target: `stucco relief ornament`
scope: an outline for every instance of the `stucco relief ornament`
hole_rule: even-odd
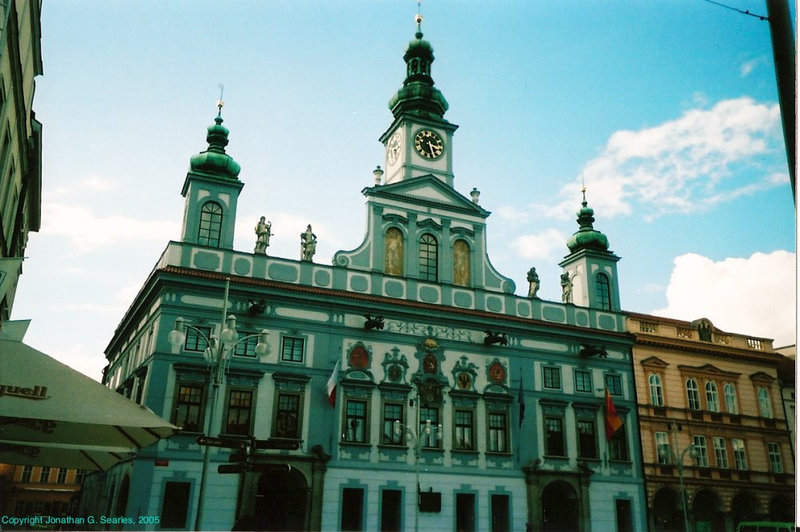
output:
[[[266,249],[269,245],[269,240],[272,234],[271,231],[271,221],[265,221],[265,216],[261,216],[259,221],[255,227],[255,233],[257,236],[254,253],[259,254],[266,254]]]

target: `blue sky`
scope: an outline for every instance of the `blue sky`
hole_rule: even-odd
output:
[[[795,343],[795,219],[781,131],[768,23],[701,0],[517,1],[423,0],[423,32],[436,50],[432,76],[451,106],[445,117],[459,126],[453,142],[456,190],[466,195],[475,186],[481,191],[480,205],[488,210],[488,248],[493,264],[525,291],[525,272],[534,265],[542,278],[541,298],[559,300],[558,263],[568,251],[564,241],[575,231],[582,176],[597,222],[618,255],[623,308],[689,320],[706,316],[723,330],[776,339],[776,346]],[[98,379],[104,350],[122,316],[168,241],[179,239],[184,204],[179,193],[192,155],[205,149],[205,129],[215,116],[220,84],[224,84],[224,119],[231,132],[228,151],[243,167],[235,249],[252,250],[254,224],[262,214],[273,222],[272,255],[297,258],[299,233],[311,222],[320,239],[315,261],[328,264],[336,250],[356,248],[366,229],[362,188],[371,185],[374,166],[384,166],[384,150],[378,139],[393,120],[386,104],[405,78],[402,54],[414,31],[415,0],[138,2],[74,0],[44,3],[42,20],[44,75],[38,79],[34,108],[44,127],[42,230],[31,237],[12,319],[33,319],[25,341]],[[766,15],[764,1],[731,0],[728,5]]]

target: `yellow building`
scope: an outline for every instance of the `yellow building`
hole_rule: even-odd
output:
[[[77,515],[77,507],[84,472],[74,469],[41,466],[15,465],[11,473],[12,487],[7,496],[6,508],[3,515],[11,517],[27,518],[33,516],[57,517]]]
[[[688,322],[640,314],[629,314],[628,329],[636,338],[633,353],[650,530],[681,530],[686,519],[694,530],[734,530],[738,521],[757,518],[794,521],[794,463],[787,424],[782,404],[777,370],[784,357],[773,350],[772,340],[722,332],[706,319]],[[686,494],[686,505],[681,504],[682,484]]]
[[[24,256],[29,231],[39,231],[41,216],[41,125],[36,119],[32,109],[35,89],[35,77],[43,73],[40,41],[41,37],[40,17],[42,0],[7,0],[0,3],[0,228],[0,322],[8,320],[16,291],[16,278],[22,268],[20,258]]]

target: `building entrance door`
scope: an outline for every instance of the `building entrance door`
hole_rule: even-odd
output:
[[[293,531],[307,530],[306,517],[308,513],[308,486],[304,476],[298,469],[293,468],[287,471],[283,470],[269,471],[262,474],[259,479],[256,499],[255,516],[257,523],[257,530],[272,531],[294,530]]]
[[[580,509],[576,492],[569,483],[562,481],[556,481],[551,483],[543,490],[541,499],[543,524],[542,531],[572,532],[579,530],[579,521]]]

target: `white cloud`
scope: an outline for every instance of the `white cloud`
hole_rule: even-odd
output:
[[[771,253],[756,253],[748,258],[728,258],[716,262],[706,257],[693,253],[677,256],[667,292],[667,308],[653,311],[653,314],[689,321],[703,317],[710,319],[714,325],[723,331],[773,339],[776,347],[795,343],[796,331],[796,261],[794,253],[779,250]]]
[[[113,180],[96,175],[90,175],[79,182],[79,185],[87,189],[99,191],[108,191],[115,188],[116,182]]]
[[[741,77],[746,77],[750,75],[758,66],[762,64],[767,64],[768,60],[765,56],[761,56],[761,57],[751,60],[745,62],[740,65],[740,71]]]
[[[695,108],[686,111],[681,117],[650,128],[618,131],[611,135],[600,155],[587,162],[582,173],[588,188],[589,203],[605,217],[629,214],[637,207],[646,209],[648,220],[669,212],[691,213],[724,201],[778,185],[784,181],[775,177],[775,168],[764,168],[763,156],[781,147],[780,114],[778,104],[763,104],[745,97],[719,102],[709,109]],[[573,210],[577,183],[562,187],[561,195],[570,199],[547,210],[548,215],[560,217]],[[750,182],[741,185],[742,176]]]
[[[124,245],[133,241],[150,240],[165,241],[179,236],[179,227],[174,222],[153,220],[143,220],[122,216],[99,217],[87,208],[56,203],[44,203],[42,234],[66,237],[70,240],[75,250],[80,253],[103,247]]]
[[[519,236],[513,240],[512,245],[519,256],[528,259],[548,259],[554,257],[556,250],[563,250],[567,237],[560,232],[554,229],[549,229],[538,234],[531,234]]]

